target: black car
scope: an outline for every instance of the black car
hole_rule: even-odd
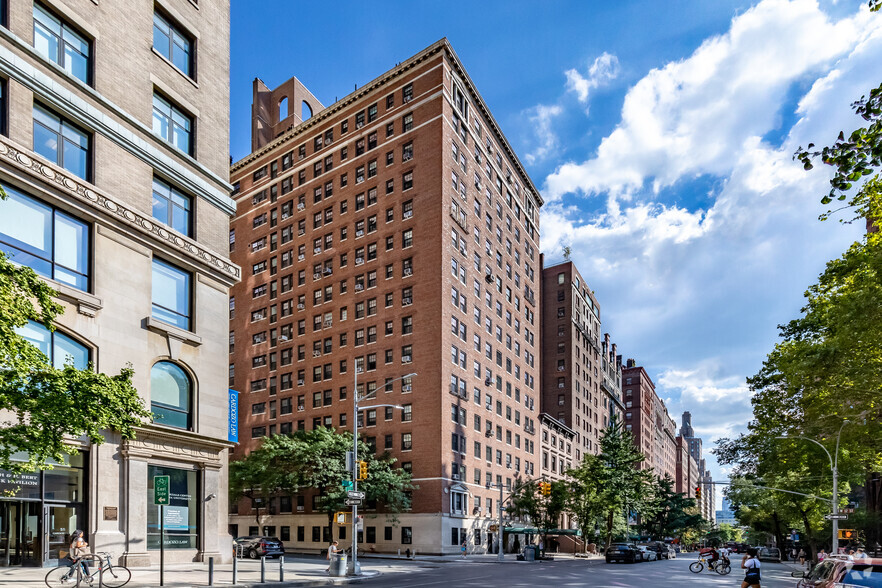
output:
[[[625,563],[634,563],[642,561],[642,557],[636,547],[633,544],[619,543],[617,544],[613,544],[606,550],[605,557],[607,563],[610,563],[619,561]]]
[[[261,557],[266,557],[277,558],[285,554],[283,543],[277,537],[255,536],[243,536],[235,539],[234,544],[236,551],[237,557],[247,557],[251,559],[257,559]]]

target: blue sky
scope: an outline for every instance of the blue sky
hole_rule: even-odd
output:
[[[831,143],[838,132],[859,126],[848,105],[882,80],[882,14],[869,15],[864,0],[766,0],[755,2],[712,0],[538,2],[336,2],[331,10],[317,3],[232,0],[231,153],[236,160],[249,153],[252,80],[258,76],[272,88],[295,74],[326,106],[446,35],[547,202],[540,225],[547,260],[558,260],[565,244],[601,302],[605,327],[624,355],[645,366],[677,422],[682,410],[692,410],[694,426],[709,447],[714,439],[742,431],[751,414],[745,378],[755,373],[777,339],[777,325],[797,316],[805,288],[814,281],[828,259],[840,255],[860,234],[860,227],[818,221],[828,170],[805,172],[790,159],[797,145]],[[715,479],[726,474],[710,458]]]

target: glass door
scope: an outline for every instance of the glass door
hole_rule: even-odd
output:
[[[41,517],[41,505],[37,502],[0,501],[0,566],[37,566],[42,564]]]
[[[56,565],[69,554],[69,542],[70,536],[74,530],[82,528],[81,506],[59,505],[47,504],[47,519],[45,523],[47,544],[44,565]]]

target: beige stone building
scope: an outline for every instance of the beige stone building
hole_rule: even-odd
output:
[[[33,323],[22,332],[58,365],[71,357],[76,365],[116,374],[129,363],[134,369],[134,384],[156,418],[132,441],[123,443],[110,431],[101,447],[79,442],[81,452],[66,463],[1,488],[12,492],[0,499],[0,566],[54,565],[66,553],[70,531],[84,529],[93,551],[108,551],[128,565],[146,565],[159,561],[159,514],[152,502],[152,476],[170,475],[171,502],[166,512],[168,562],[230,557],[230,538],[227,532],[227,453],[232,446],[227,371],[227,323],[230,286],[239,279],[239,269],[228,260],[229,219],[234,210],[228,179],[229,3],[162,0],[151,2],[50,0],[5,2],[0,32],[0,182],[10,198],[0,202],[0,248],[16,262],[32,267],[56,288],[65,311],[54,334]]]

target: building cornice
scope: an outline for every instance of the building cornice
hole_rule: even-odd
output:
[[[298,137],[344,109],[357,100],[384,86],[433,56],[443,51],[449,58],[458,75],[463,79],[471,96],[491,126],[493,133],[515,167],[523,182],[541,206],[544,202],[539,192],[511,147],[475,86],[471,79],[465,71],[460,60],[447,39],[443,38],[427,48],[321,111],[299,125],[294,127],[262,148],[248,155],[231,166],[231,175],[237,171],[273,151],[279,146]]]
[[[47,61],[30,45],[4,27],[0,27],[0,36],[63,77],[69,83],[75,85],[80,92],[89,96],[118,117],[151,139],[145,140],[103,113],[83,98],[72,92],[43,72],[18,56],[8,47],[0,45],[0,72],[25,86],[54,109],[109,138],[129,152],[148,164],[186,191],[204,199],[231,216],[235,211],[235,204],[228,194],[232,191],[232,185],[191,156],[175,149],[154,138],[152,130],[123,109],[86,84],[68,74],[55,64]],[[174,160],[179,158],[198,170],[197,175]],[[211,180],[211,184],[198,177],[199,173]],[[173,151],[172,156],[163,151]]]
[[[38,159],[6,137],[0,136],[0,161],[10,165],[17,171],[24,173],[30,179],[46,185],[65,194],[98,216],[112,219],[130,229],[132,234],[147,242],[160,243],[182,258],[199,267],[226,285],[231,286],[240,279],[241,270],[227,258],[206,248],[194,240],[184,236],[124,205],[86,182],[55,165]]]
[[[576,431],[567,426],[547,413],[540,413],[539,417],[540,425],[544,424],[560,432],[574,437],[576,435]]]

